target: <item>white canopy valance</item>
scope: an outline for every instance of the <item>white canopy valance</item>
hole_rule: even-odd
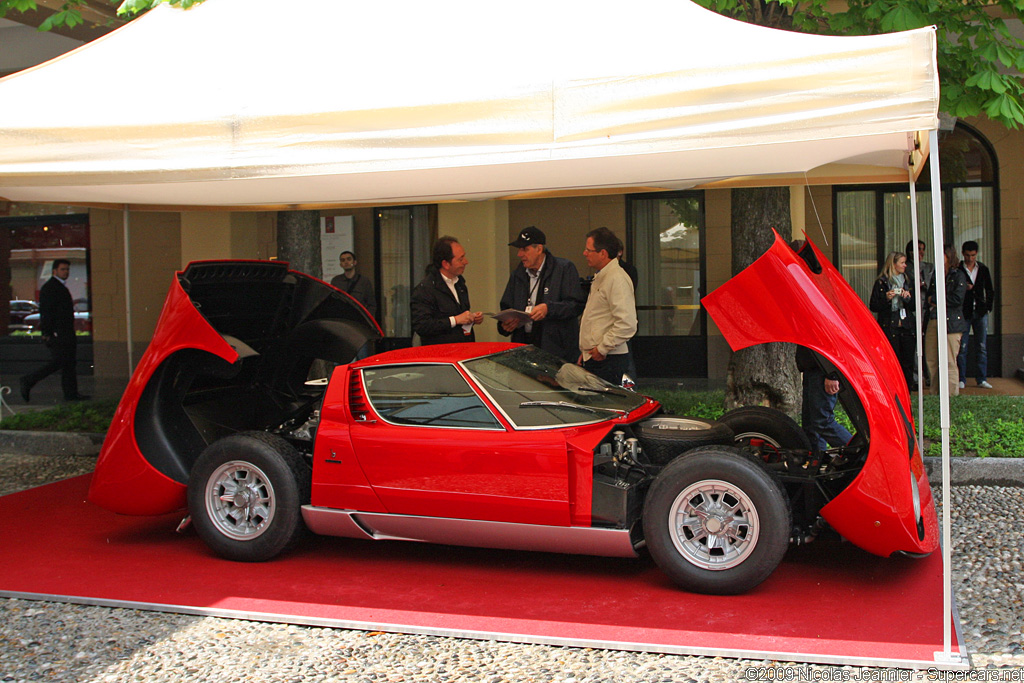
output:
[[[209,0],[187,11],[165,5],[100,39],[38,67],[0,79],[0,197],[21,201],[175,207],[214,206],[267,208],[409,203],[617,191],[676,189],[703,185],[905,180],[916,133],[937,127],[938,85],[934,28],[869,37],[826,37],[771,30],[730,20],[683,0],[640,0],[628,4],[583,0],[524,0],[505,6],[461,0],[435,2],[308,0],[292,7],[275,0]]]

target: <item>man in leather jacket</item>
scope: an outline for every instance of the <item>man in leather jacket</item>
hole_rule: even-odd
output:
[[[578,357],[579,324],[578,319],[586,304],[577,269],[570,260],[553,256],[546,248],[546,236],[540,229],[531,226],[524,229],[509,246],[516,247],[520,265],[511,273],[500,303],[501,310],[514,309],[528,313],[529,321],[514,318],[498,322],[498,332],[505,336],[511,336],[512,342],[532,344],[557,356],[570,363],[574,363]]]

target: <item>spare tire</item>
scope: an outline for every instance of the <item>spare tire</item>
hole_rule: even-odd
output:
[[[666,464],[682,453],[697,447],[713,445],[732,445],[734,437],[733,430],[727,425],[710,419],[682,416],[662,415],[639,422],[632,427],[649,462],[656,464]]]

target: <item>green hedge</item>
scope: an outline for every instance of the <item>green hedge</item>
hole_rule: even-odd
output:
[[[964,395],[950,398],[950,445],[952,454],[985,457],[1024,457],[1024,397]],[[687,392],[652,389],[643,391],[662,403],[667,413],[715,419],[724,413],[724,391]],[[940,405],[938,396],[924,396],[924,434],[926,455],[941,455]],[[837,420],[853,429],[844,411],[840,407],[837,411]],[[912,416],[915,422],[918,418],[917,395],[912,396]]]
[[[66,403],[48,409],[8,416],[5,415],[0,423],[0,429],[15,430],[84,432],[100,433],[106,432],[110,425],[118,401],[110,399],[97,400]]]
[[[950,441],[952,454],[986,457],[1024,457],[1024,397],[966,395],[950,398]],[[51,409],[5,417],[0,422],[0,429],[23,430],[105,432],[111,422],[116,405],[115,400],[97,400],[59,405]],[[680,391],[644,388],[644,392],[662,403],[666,413],[716,419],[724,413],[724,391]],[[938,396],[925,396],[924,434],[926,455],[941,454],[940,410]],[[849,420],[840,408],[836,417],[849,427]],[[918,418],[916,394],[913,398],[913,420]]]

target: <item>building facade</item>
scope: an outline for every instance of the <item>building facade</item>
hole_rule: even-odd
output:
[[[724,379],[731,353],[700,306],[700,299],[731,276],[730,189],[715,189],[643,194],[614,194],[555,198],[325,210],[323,216],[351,216],[360,273],[373,279],[386,348],[415,344],[409,322],[408,293],[422,276],[432,240],[443,233],[458,236],[471,260],[466,275],[475,309],[495,312],[508,275],[516,264],[514,249],[506,246],[522,228],[533,225],[547,233],[551,252],[573,260],[583,276],[589,275],[582,253],[585,233],[605,225],[625,240],[627,258],[641,273],[636,295],[640,325],[635,347],[639,376]],[[231,258],[277,258],[276,214],[272,212],[129,212],[127,233],[123,211],[0,204],[0,217],[11,246],[2,253],[11,274],[12,300],[29,299],[48,275],[47,265],[56,257],[72,258],[81,308],[88,309],[93,369],[98,385],[115,392],[129,376],[128,331],[130,316],[133,364],[139,360],[154,328],[173,273],[192,260]],[[1024,363],[1024,306],[1018,301],[1024,269],[1024,238],[1020,194],[1024,135],[984,120],[962,122],[940,136],[945,241],[960,246],[967,238],[979,242],[979,259],[992,268],[997,288],[996,308],[989,322],[989,375],[1012,376]],[[910,238],[910,195],[907,185],[793,186],[790,193],[794,236],[805,234],[826,252],[865,302],[886,252],[903,251]],[[932,252],[929,174],[925,170],[916,186],[920,235]],[[490,321],[477,332],[480,340],[500,340]],[[6,335],[0,344],[26,344],[18,335]]]

